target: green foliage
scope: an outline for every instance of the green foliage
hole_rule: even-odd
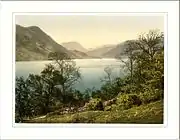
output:
[[[120,95],[117,99],[117,104],[118,104],[124,108],[124,109],[128,109],[135,105],[139,105],[138,106],[142,103],[141,102],[139,98],[136,94],[122,94],[124,95]]]
[[[98,110],[103,110],[103,104],[101,99],[99,98],[94,98],[96,99],[92,99],[89,101],[90,102],[85,104],[85,108],[88,110],[95,110],[93,111]]]
[[[55,60],[55,64],[54,62],[45,66],[40,75],[36,75],[30,74],[26,80],[25,80],[21,77],[16,79],[16,115],[19,120],[23,120],[23,117],[30,116],[45,114],[46,114],[51,111],[52,111],[58,107],[57,104],[56,103],[60,101],[64,104],[69,105],[78,104],[80,100],[81,102],[83,97],[83,96],[80,92],[76,91],[73,91],[73,87],[72,86],[80,77],[80,75],[79,68],[77,68],[75,63],[70,58],[66,57],[65,58],[66,54],[63,55],[58,53],[52,53],[51,55]]]
[[[55,53],[51,53],[50,56],[51,57],[53,58],[55,64],[54,65],[55,71],[54,75],[55,73],[55,78],[56,78],[58,82],[58,83],[56,84],[61,85],[61,89],[63,94],[67,94],[65,93],[71,90],[72,86],[81,78],[81,73],[80,75],[79,67],[77,67],[75,61],[71,60],[70,57],[69,58],[67,54],[58,53],[56,51]]]
[[[158,89],[146,89],[146,91],[143,91],[145,92],[139,94],[140,100],[141,100],[143,104],[145,104],[155,101],[159,100],[163,98],[163,91]]]
[[[122,89],[122,86],[123,88],[125,84],[126,84],[124,79],[120,78],[118,78],[114,79],[111,83],[108,82],[102,85],[100,91],[94,93],[94,96],[92,95],[93,98],[96,94],[96,97],[100,97],[101,99],[105,101],[115,98]]]
[[[54,65],[48,64],[41,73],[41,75],[29,75],[28,80],[27,78],[27,83],[29,86],[31,90],[32,95],[33,94],[32,98],[32,102],[34,107],[34,113],[35,111],[36,115],[38,114],[45,114],[49,112],[51,107],[52,106],[54,105],[56,98],[55,100],[56,79],[54,75],[55,71],[55,68],[52,66]]]
[[[31,114],[31,110],[30,97],[31,96],[29,90],[30,92],[30,90],[27,84],[26,85],[26,80],[22,77],[18,78],[16,78],[15,99],[16,103],[15,101],[15,117],[16,115],[15,120],[17,122],[21,122],[23,121],[23,117],[28,116],[32,115]]]
[[[143,103],[147,103],[158,100],[163,98],[164,86],[164,49],[163,34],[158,31],[154,30],[153,30],[148,33],[140,36],[138,40],[131,42],[128,43],[129,46],[131,51],[126,51],[129,49],[126,49],[125,54],[129,53],[128,54],[128,58],[126,62],[124,62],[126,68],[130,70],[130,75],[125,75],[127,76],[123,79],[125,84],[121,86],[120,91],[121,93],[126,94],[136,94],[140,99]],[[130,99],[129,99],[129,95],[123,95],[124,100],[130,100],[125,102],[125,106],[129,107],[133,104]],[[132,65],[127,65],[129,63]]]

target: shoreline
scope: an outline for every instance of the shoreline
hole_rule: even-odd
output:
[[[116,58],[111,57],[113,58],[108,57],[110,58],[74,58],[70,60],[87,60],[92,59],[97,60],[101,59],[106,60],[104,59],[111,60],[119,60]],[[40,60],[15,60],[15,62],[32,62],[35,61],[33,62],[44,61],[52,61],[54,60],[47,59],[44,59]]]

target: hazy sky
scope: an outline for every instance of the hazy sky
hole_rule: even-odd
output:
[[[164,21],[163,16],[108,16],[78,15],[50,15],[16,15],[16,24],[24,26],[38,26],[60,44],[63,42],[76,41],[86,48],[92,48],[100,46],[106,44],[116,44],[129,39],[133,39],[137,38],[138,34],[149,31],[151,29],[159,29],[164,32]]]

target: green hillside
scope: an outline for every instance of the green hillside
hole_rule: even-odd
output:
[[[34,119],[26,121],[26,122],[31,123],[129,123],[148,124],[152,123],[155,124],[162,124],[163,122],[163,101],[160,100],[160,101],[153,102],[149,104],[138,106],[140,107],[134,107],[127,110],[123,110],[103,111],[87,111],[78,113],[61,115],[51,115],[44,118]]]

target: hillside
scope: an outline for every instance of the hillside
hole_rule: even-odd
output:
[[[19,25],[16,25],[16,61],[20,61],[37,60],[47,60],[49,52],[54,52],[54,51],[63,53],[67,53],[68,55],[72,56],[73,54],[62,46],[57,43],[48,35],[38,27],[37,26],[23,27]]]
[[[87,52],[87,48],[86,50],[80,43],[76,42],[65,42],[60,44],[62,45],[62,46],[69,50],[76,50],[82,52]]]
[[[121,43],[120,43],[116,45],[105,45],[100,47],[87,52],[88,55],[90,56],[94,56],[104,58],[115,58],[115,57],[120,55],[124,50],[127,46],[127,42],[126,41]]]
[[[95,57],[87,55],[85,52],[82,52],[77,50],[73,50],[71,51],[73,54],[73,58],[86,59],[94,58],[98,58],[99,57]]]
[[[58,115],[54,115],[46,116],[24,121],[27,123],[129,123],[127,124],[131,123],[136,124],[136,123],[141,124],[162,124],[163,122],[163,101],[160,100],[160,101],[153,102],[145,105],[143,105],[136,107],[131,108],[127,110],[123,110],[105,111],[88,111],[71,114]]]
[[[89,51],[86,53],[90,56],[101,57],[103,57],[103,54],[106,53],[112,49],[116,47],[116,45],[106,45],[99,47]]]
[[[126,42],[123,42],[119,44],[115,47],[103,54],[104,57],[113,58],[121,54],[127,46]]]

